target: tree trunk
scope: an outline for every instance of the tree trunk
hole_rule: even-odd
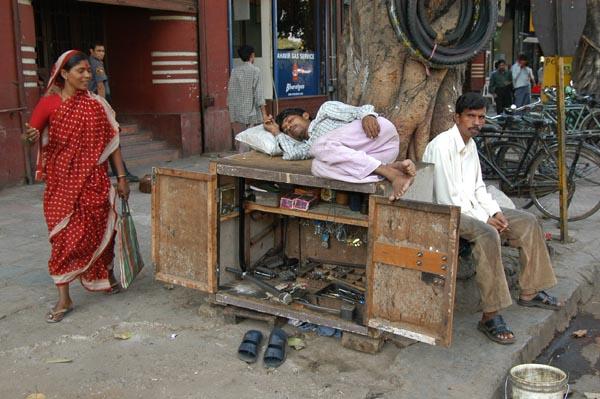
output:
[[[600,0],[587,0],[587,19],[582,38],[581,38],[574,57],[573,64],[572,78],[576,88],[579,93],[594,94],[596,98],[600,98]]]
[[[427,69],[424,64],[412,58],[407,50],[399,41],[388,18],[386,0],[353,0],[345,10],[341,48],[338,54],[340,63],[340,101],[355,105],[373,104],[377,112],[394,123],[400,135],[400,158],[409,158],[419,161],[430,138],[453,126],[454,105],[457,98],[461,93],[464,80],[465,65],[449,69]],[[451,26],[456,21],[457,7],[453,6],[435,22],[434,26]],[[430,9],[444,10],[453,3],[453,0],[429,0]]]

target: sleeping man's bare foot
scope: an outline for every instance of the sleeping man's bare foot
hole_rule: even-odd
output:
[[[409,160],[404,160],[388,165],[381,165],[373,172],[388,179],[392,184],[392,193],[389,198],[390,201],[394,201],[404,195],[412,183],[416,174],[414,163]]]
[[[408,176],[412,177],[416,176],[416,167],[413,161],[409,159],[404,159],[406,160],[394,162],[388,166],[392,166],[391,167],[399,170]]]

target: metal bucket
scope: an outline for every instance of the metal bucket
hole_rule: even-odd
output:
[[[511,384],[511,399],[561,399],[566,397],[568,392],[568,379],[566,373],[559,369],[554,367],[540,364],[521,364],[513,367],[509,373],[509,377]]]

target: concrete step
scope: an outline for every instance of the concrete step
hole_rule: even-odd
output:
[[[141,177],[145,174],[151,172],[151,168],[163,162],[171,161],[180,157],[179,149],[164,149],[148,151],[131,157],[125,157],[125,161],[129,170],[133,170]]]
[[[152,141],[152,136],[151,132],[145,131],[138,131],[134,133],[129,133],[124,135],[120,135],[120,142],[122,146],[143,142],[148,142]]]
[[[138,141],[129,143],[125,143],[121,146],[123,157],[128,158],[147,153],[153,151],[167,149],[171,149],[166,141],[158,140],[152,141]]]
[[[120,141],[123,157],[129,169],[142,177],[145,173],[150,173],[152,166],[179,158],[180,154],[179,149],[170,147],[166,141],[160,140],[153,140],[151,131],[141,130],[136,123],[128,122],[124,122],[120,124],[121,128]]]
[[[138,130],[138,125],[135,123],[119,123],[121,129],[120,133],[121,135],[125,135],[133,133],[136,133]]]

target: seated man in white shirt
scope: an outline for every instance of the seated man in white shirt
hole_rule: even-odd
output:
[[[373,105],[365,105],[357,107],[335,101],[324,102],[313,121],[307,112],[299,108],[290,108],[283,111],[275,118],[268,116],[263,126],[274,135],[283,151],[283,160],[298,160],[314,158],[311,168],[312,175],[354,183],[376,182],[386,178],[391,182],[393,192],[388,199],[395,200],[404,194],[412,182],[416,173],[415,164],[410,160],[396,161],[399,151],[399,137],[395,126],[388,120],[375,114]]]
[[[498,310],[510,306],[512,302],[502,263],[501,252],[501,241],[506,238],[510,246],[519,248],[521,265],[519,280],[520,291],[518,303],[524,306],[532,306],[557,310],[565,304],[543,291],[555,285],[556,281],[542,230],[535,216],[523,211],[511,209],[501,209],[488,193],[483,180],[476,146],[473,139],[485,122],[485,101],[480,94],[468,93],[458,98],[454,116],[455,125],[450,129],[437,135],[427,146],[422,160],[434,164],[434,198],[440,204],[461,206],[460,236],[473,244],[477,281],[481,296],[483,315],[478,327],[490,339],[501,344],[512,344],[515,340],[514,335],[506,325]]]

